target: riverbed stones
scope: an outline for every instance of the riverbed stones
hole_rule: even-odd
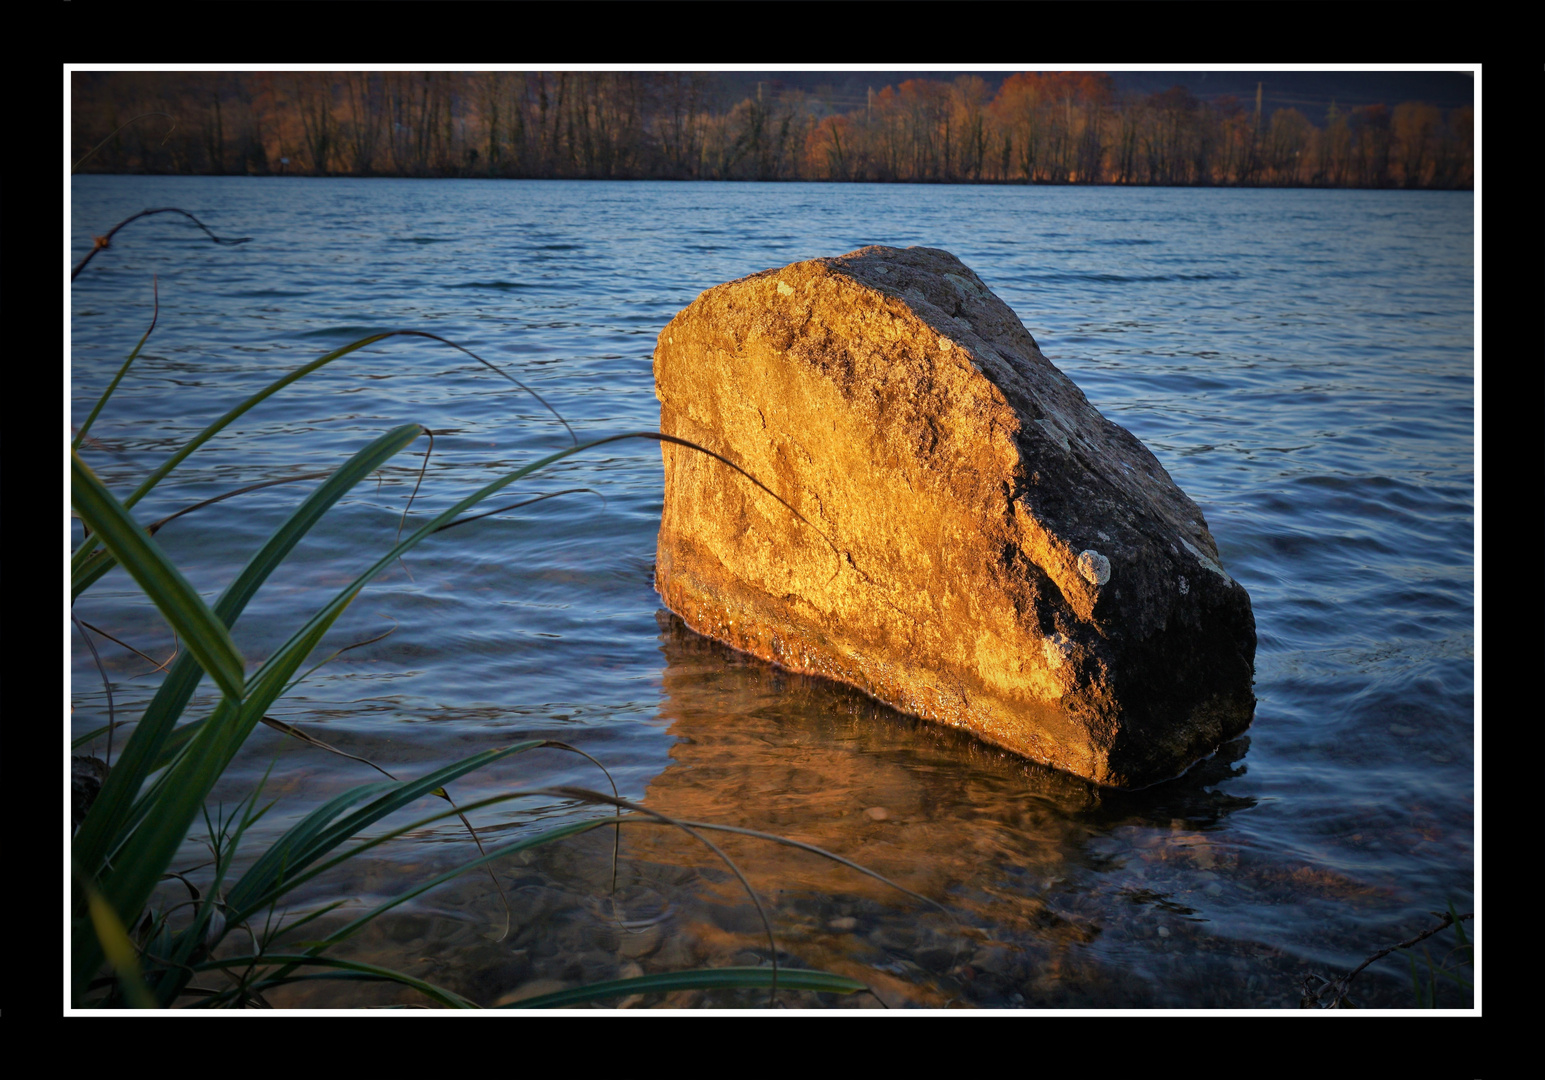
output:
[[[695,630],[783,667],[846,682],[906,713],[969,730],[985,741],[1106,786],[1136,787],[1174,776],[1247,727],[1253,714],[1254,621],[1247,591],[1226,572],[1201,511],[1137,437],[1103,417],[1041,351],[1018,317],[954,256],[939,249],[871,247],[751,275],[705,291],[660,332],[653,363],[663,433],[691,441],[735,462],[765,488],[706,454],[664,443],[665,493],[655,580],[665,604]]]

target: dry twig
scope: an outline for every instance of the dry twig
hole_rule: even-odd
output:
[[[252,237],[234,238],[220,238],[192,214],[178,208],[145,209],[125,219],[116,225],[104,235],[95,237],[93,247],[72,270],[71,277],[72,282],[99,251],[109,246],[116,233],[130,223],[142,217],[169,212],[182,214],[204,231],[215,243],[232,245],[249,242]]]
[[[1302,984],[1300,1008],[1323,1008],[1332,1009],[1353,1007],[1347,996],[1347,991],[1352,980],[1371,964],[1397,951],[1409,948],[1455,924],[1453,913],[1444,913],[1438,925],[1407,940],[1379,951],[1364,961],[1349,973],[1336,979],[1330,979],[1313,972],[1305,974]],[[1458,922],[1473,918],[1473,912],[1458,916]],[[1328,993],[1329,1001],[1324,1000]]]

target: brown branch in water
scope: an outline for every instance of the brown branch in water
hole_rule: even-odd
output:
[[[739,867],[713,842],[696,831],[693,825],[639,804],[582,788],[564,785],[550,788],[537,789],[537,793],[552,794],[585,802],[610,805],[644,815],[681,830],[708,848],[725,863],[739,880],[756,909],[768,940],[771,972],[769,1005],[776,1005],[779,973],[778,950],[770,919],[761,900]]]
[[[116,724],[113,697],[109,679],[89,633],[80,619],[72,615],[71,618],[88,646],[102,681],[106,695],[109,717],[104,765],[110,768],[113,735]]]
[[[548,499],[568,494],[579,493],[588,493],[596,495],[605,503],[605,495],[591,488],[574,488],[545,494],[490,511],[458,519],[441,526],[434,531],[439,532],[490,516],[521,508]]]
[[[291,682],[285,689],[286,694],[322,667],[328,664],[347,651],[380,641],[394,633],[398,626],[397,621],[390,616],[384,616],[394,622],[394,626],[380,635],[352,643],[336,650],[303,674]]]
[[[76,264],[71,273],[71,281],[75,279],[96,254],[101,250],[108,247],[117,232],[135,220],[146,216],[171,212],[185,216],[205,232],[215,243],[232,245],[249,242],[252,237],[232,238],[220,238],[192,214],[178,208],[158,208],[143,210],[123,220],[103,235],[95,237],[93,248]]]
[[[103,442],[95,437],[88,434],[81,438],[81,444],[88,447],[117,455],[121,457],[127,457],[126,451],[117,446]],[[78,437],[80,429],[72,424],[72,430]]]
[[[420,425],[421,431],[428,437],[428,441],[423,462],[413,490],[401,516],[396,536],[394,540],[394,547],[400,542],[401,533],[413,502],[416,498],[426,471],[433,450],[434,432],[426,426]],[[400,554],[397,561],[412,582],[413,578]]]
[[[266,726],[314,747],[367,765],[394,781],[398,779],[386,770],[368,759],[345,752],[289,724],[265,715],[260,719]],[[445,800],[454,810],[476,845],[480,853],[486,855],[481,840],[472,826],[442,785],[429,793]],[[507,896],[496,874],[490,865],[488,872],[502,900],[506,915],[506,926],[500,940],[509,933],[512,916],[512,909]],[[553,744],[568,749],[573,749],[562,744]]]
[[[604,764],[586,752],[566,743],[554,740],[545,740],[543,746],[570,751],[588,760],[602,771],[611,786],[614,799],[621,799],[615,780]],[[622,810],[621,805],[617,805],[614,810],[617,822],[614,832],[614,843],[612,855],[611,882],[612,903],[614,916],[616,903],[615,899],[618,863],[620,854],[620,845]]]
[[[347,753],[287,723],[265,715],[261,718],[261,722],[271,728],[316,748],[362,763],[374,769],[391,780],[398,780],[395,776],[366,758]]]
[[[395,336],[415,336],[429,339],[448,345],[469,356],[495,373],[509,381],[528,394],[554,415],[570,434],[574,445],[578,445],[577,436],[566,420],[543,398],[533,390],[497,366],[463,346],[441,336],[428,332],[412,330],[399,330],[389,332]]]
[[[174,640],[174,648],[172,653],[164,662],[158,662],[140,650],[119,639],[102,629],[80,619],[76,618],[77,623],[140,657],[153,665],[150,672],[145,672],[140,674],[151,674],[165,670],[178,654],[180,647],[180,643],[177,638],[175,628],[173,628]]]
[[[1327,992],[1331,992],[1330,1001],[1321,1008],[1338,1008],[1347,1001],[1346,994],[1352,980],[1371,964],[1395,952],[1412,947],[1457,923],[1473,918],[1473,912],[1460,915],[1456,921],[1452,913],[1442,914],[1438,925],[1404,941],[1375,953],[1347,974],[1337,979],[1331,980],[1315,973],[1309,973],[1304,977],[1301,1007],[1308,1008],[1318,1005]],[[1321,984],[1318,989],[1312,988],[1312,982],[1317,978]]]
[[[681,446],[704,454],[730,467],[777,501],[800,521],[822,538],[829,546],[838,560],[838,574],[844,562],[844,554],[832,539],[782,497],[742,467],[719,453],[686,439],[659,432],[631,432],[599,439],[587,445],[592,447],[633,438],[641,438]]]
[[[164,526],[177,518],[194,511],[239,495],[274,486],[330,476],[330,471],[318,471],[248,485],[195,503],[150,524],[146,531],[153,536]]]

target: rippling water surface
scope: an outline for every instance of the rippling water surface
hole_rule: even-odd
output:
[[[1228,570],[1251,592],[1259,638],[1254,726],[1184,778],[1136,794],[1104,791],[891,711],[848,689],[789,674],[696,637],[660,609],[651,576],[663,481],[657,446],[623,442],[570,459],[516,487],[507,501],[568,488],[591,488],[437,535],[359,596],[322,651],[393,632],[338,657],[281,700],[271,714],[405,777],[523,737],[564,740],[606,764],[624,796],[676,816],[761,829],[837,851],[944,905],[945,913],[807,853],[733,836],[723,843],[767,902],[781,961],[862,978],[888,1003],[949,1007],[1293,1007],[1303,970],[1340,971],[1432,922],[1427,912],[1471,904],[1474,872],[1473,341],[1472,199],[1469,193],[103,177],[73,178],[74,257],[111,224],[146,206],[181,206],[244,246],[217,246],[171,214],[133,223],[73,285],[71,412],[78,425],[150,319],[152,276],[160,281],[155,335],[94,428],[87,459],[121,495],[211,418],[284,372],[377,329],[419,328],[463,344],[538,391],[584,438],[657,427],[650,355],[658,329],[705,288],[761,269],[876,243],[948,248],[980,274],[1101,411],[1142,438],[1205,513]],[[739,884],[703,847],[662,827],[625,829],[613,888],[612,837],[605,829],[497,866],[515,915],[511,934],[489,877],[471,874],[399,908],[345,948],[491,1003],[565,985],[702,964],[766,964],[769,944]],[[352,354],[258,407],[183,465],[140,509],[146,521],[241,485],[332,467],[392,425],[418,421],[437,432],[414,519],[569,441],[542,406],[467,356],[431,341],[395,339]],[[256,663],[391,544],[422,461],[422,440],[341,505],[274,576],[233,632],[248,661]],[[327,797],[378,774],[260,728],[215,794],[230,805],[272,768],[265,790],[278,804],[247,842],[252,852]],[[175,521],[157,538],[212,597],[312,484],[267,487]],[[297,902],[384,899],[476,852],[455,821],[424,829],[313,885]],[[460,802],[534,784],[606,785],[592,764],[546,749],[471,775],[451,789]],[[168,653],[172,639],[117,572],[83,598],[77,614],[150,654]],[[485,844],[593,811],[550,797],[481,811],[474,821]],[[102,685],[78,636],[71,665],[75,733],[106,722]],[[1413,1004],[1400,955],[1360,975],[1353,994],[1364,1006]],[[144,661],[106,644],[117,705],[131,716],[154,688]],[[318,1006],[414,1000],[388,988],[276,996],[275,1004]],[[764,994],[685,992],[634,1004],[754,1006]],[[874,998],[783,994],[783,1004],[874,1007]]]

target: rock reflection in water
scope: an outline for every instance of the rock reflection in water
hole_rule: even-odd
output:
[[[659,714],[673,740],[669,764],[647,783],[642,803],[674,818],[757,830],[822,847],[941,904],[944,911],[818,856],[755,838],[708,832],[742,869],[769,910],[782,965],[827,969],[863,980],[890,1006],[1003,1008],[1292,1007],[1305,960],[1353,955],[1363,946],[1357,921],[1386,926],[1399,900],[1377,880],[1262,850],[1228,817],[1256,803],[1226,792],[1243,773],[1249,739],[1236,740],[1178,780],[1137,792],[1104,789],[998,751],[957,732],[901,715],[844,686],[785,672],[694,634],[672,615],[659,613],[662,689]],[[637,824],[623,828],[614,879],[612,829],[598,830],[513,857],[498,865],[512,908],[511,933],[502,939],[503,909],[486,877],[468,873],[367,927],[340,952],[438,982],[481,1004],[500,1004],[585,983],[706,966],[767,965],[771,956],[758,912],[733,874],[704,846],[669,826]],[[352,867],[349,895],[382,897],[466,857],[460,836],[418,850],[413,865],[383,861]],[[762,1007],[769,999],[760,991],[681,991],[601,1002],[601,1007]],[[496,845],[585,809],[554,804],[535,820],[514,817],[479,828],[484,843]],[[782,992],[782,1007],[879,1007],[875,997]],[[386,987],[364,993],[361,1004],[422,1001],[414,993]],[[315,1005],[327,999],[302,985],[275,995],[274,1004]],[[1398,979],[1381,989],[1370,979],[1365,1004],[1401,1005]],[[1332,940],[1324,933],[1326,911],[1335,911],[1350,928]]]
[[[954,731],[905,717],[844,686],[784,672],[692,633],[677,618],[661,611],[662,718],[675,740],[668,765],[646,787],[643,804],[675,818],[754,829],[814,845],[853,860],[942,905],[944,911],[816,855],[748,837],[707,833],[741,868],[768,908],[783,965],[827,969],[863,980],[891,1007],[1136,1007],[1160,1005],[1259,1005],[1271,951],[1212,937],[1200,913],[1242,867],[1239,856],[1217,840],[1222,816],[1249,803],[1208,788],[1243,769],[1233,763],[1248,744],[1240,739],[1183,779],[1145,792],[1115,792],[1013,757]],[[737,879],[703,845],[664,825],[625,827],[613,882],[611,830],[599,830],[510,858],[498,871],[512,905],[511,934],[498,941],[502,908],[486,877],[471,873],[368,926],[339,953],[426,977],[483,1004],[502,1004],[584,983],[705,966],[766,965],[770,955],[760,917]],[[681,992],[602,1002],[602,1006],[761,1007],[769,999],[760,991]],[[406,881],[445,867],[382,862],[353,867],[352,894],[385,897]],[[782,991],[782,1007],[879,1007],[870,995],[838,997]],[[274,1004],[305,1006],[329,1000],[303,984],[274,994]],[[361,988],[361,1003],[422,1002],[412,991]],[[529,826],[512,821],[480,830],[485,843],[499,844]],[[461,860],[449,847],[440,861]]]
[[[1094,840],[1122,823],[1147,824],[1157,814],[1201,829],[1230,807],[1203,788],[1230,770],[1226,759],[1206,763],[1207,775],[1169,786],[1158,796],[1108,791],[994,749],[960,733],[901,715],[846,687],[782,671],[690,632],[679,619],[660,612],[664,659],[662,715],[676,739],[672,763],[649,784],[644,804],[672,817],[755,829],[825,848],[946,906],[948,916],[871,878],[803,851],[743,837],[712,834],[769,903],[783,960],[850,974],[874,985],[888,1003],[1018,1005],[1040,996],[1046,1004],[1154,1004],[1144,991],[1127,988],[1089,950],[1109,921],[1110,897],[1092,898],[1087,881],[1108,867]],[[765,956],[766,944],[744,892],[709,851],[672,829],[636,827],[624,835],[625,859],[691,867],[720,880],[699,919],[683,918],[682,932],[747,954]]]

